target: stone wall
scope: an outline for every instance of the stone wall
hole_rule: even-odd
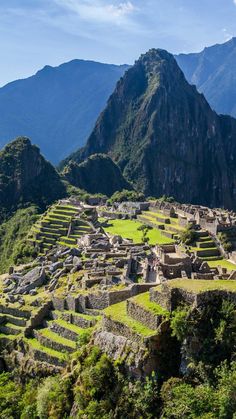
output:
[[[38,310],[30,319],[24,332],[24,335],[27,337],[31,336],[33,329],[41,325],[43,321],[49,314],[52,308],[52,301],[48,301],[41,307]]]
[[[69,346],[56,342],[45,336],[44,336],[41,334],[36,330],[34,332],[34,337],[36,337],[39,342],[43,345],[47,347],[51,348],[60,352],[67,352],[71,353],[74,352],[74,349]]]
[[[147,326],[149,328],[154,330],[158,328],[163,319],[161,315],[156,315],[150,311],[139,305],[134,301],[130,300],[127,300],[127,314],[131,317]]]
[[[0,305],[0,313],[7,314],[11,315],[15,317],[23,317],[29,319],[31,315],[31,312],[23,309],[20,309],[12,307]]]
[[[175,310],[179,305],[183,304],[199,306],[205,305],[211,302],[217,303],[218,301],[227,300],[232,302],[236,305],[236,293],[222,290],[212,290],[200,293],[196,293],[190,292],[184,289],[178,288],[174,288],[170,287],[165,283],[163,283],[161,291],[154,289],[150,290],[150,300],[154,302],[171,311]]]
[[[103,317],[102,324],[102,328],[108,332],[112,333],[115,335],[119,336],[123,336],[132,341],[139,343],[143,343],[144,341],[142,336],[137,333],[136,333],[123,323],[116,321],[105,315]]]
[[[65,367],[66,363],[66,361],[50,355],[45,352],[34,349],[33,352],[33,358],[38,361],[46,363],[55,365],[59,367]]]
[[[77,342],[78,338],[78,336],[75,332],[60,325],[56,323],[52,323],[50,326],[50,330],[51,330],[56,333],[60,336],[62,336],[66,338],[67,339],[71,340],[75,342]]]

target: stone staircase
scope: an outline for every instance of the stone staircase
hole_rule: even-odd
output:
[[[197,236],[195,254],[199,257],[208,260],[215,260],[222,259],[221,253],[218,246],[216,242],[212,236],[210,236],[208,232],[203,230],[204,231],[201,231],[197,232],[198,238]]]

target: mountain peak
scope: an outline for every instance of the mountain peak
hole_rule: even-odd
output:
[[[1,210],[0,218],[16,209],[20,206],[30,203],[36,204],[42,208],[59,198],[65,196],[66,192],[64,184],[55,169],[40,153],[39,148],[31,144],[30,140],[25,137],[19,137],[4,147],[0,152],[0,204]]]
[[[219,117],[209,106],[203,95],[199,94],[195,87],[189,85],[173,56],[164,50],[152,49],[140,57],[132,68],[128,70],[119,82],[104,111],[99,118],[93,131],[85,147],[77,154],[72,157],[79,162],[95,153],[106,153],[118,164],[127,180],[132,182],[147,195],[156,196],[166,195],[173,196],[180,202],[187,202],[200,203],[212,206],[223,205],[228,208],[236,206],[236,200],[234,196],[234,175],[230,171],[228,162],[236,161],[236,121],[230,118]],[[223,174],[230,172],[230,176],[226,179]]]

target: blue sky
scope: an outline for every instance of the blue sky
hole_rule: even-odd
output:
[[[236,0],[0,0],[0,43],[1,59],[0,86],[12,80],[29,76],[47,64],[54,66],[66,61],[76,58],[90,59],[103,62],[116,63],[132,63],[142,53],[153,47],[164,48],[174,53],[199,51],[206,46],[224,42],[236,35]]]

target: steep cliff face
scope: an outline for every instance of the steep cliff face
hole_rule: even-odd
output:
[[[0,153],[0,207],[2,211],[2,217],[6,213],[11,212],[19,206],[33,203],[38,205],[43,208],[58,198],[65,196],[66,192],[65,187],[59,175],[51,164],[45,160],[40,153],[39,149],[35,146],[31,145],[30,140],[24,137],[20,137],[5,147]]]
[[[65,168],[63,172],[63,176],[69,183],[90,193],[101,193],[110,196],[115,192],[125,189],[131,189],[130,185],[124,178],[119,168],[107,155],[95,154],[90,157],[80,164],[72,161]]]
[[[224,206],[228,208],[236,208],[236,122],[233,118],[218,116],[209,106],[203,95],[199,94],[194,86],[189,85],[172,55],[163,50],[150,50],[147,54],[143,55],[118,83],[116,88],[109,100],[106,108],[99,118],[86,146],[73,156],[75,160],[80,161],[92,154],[100,152],[109,154],[120,167],[126,179],[132,180],[145,194],[159,196],[164,194],[173,196],[179,201],[205,204],[209,206]]]

